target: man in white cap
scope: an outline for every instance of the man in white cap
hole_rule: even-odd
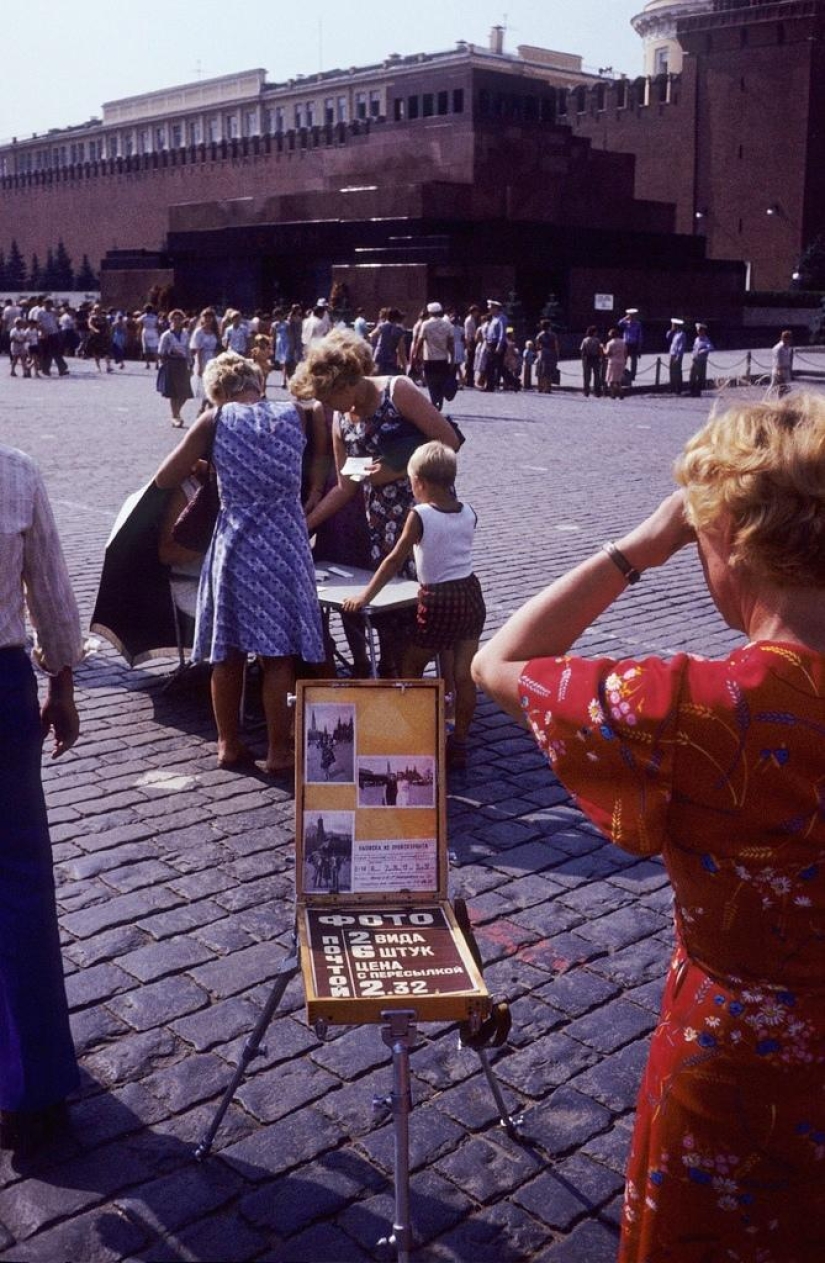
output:
[[[488,299],[487,304],[490,313],[486,328],[485,337],[487,352],[486,382],[485,391],[494,393],[498,388],[503,368],[505,355],[507,348],[507,325],[502,305],[498,300]]]
[[[311,343],[324,337],[330,331],[332,324],[328,308],[328,300],[319,297],[312,311],[304,320],[302,335],[303,349],[305,356]]]
[[[443,405],[445,387],[453,369],[455,351],[453,325],[444,315],[442,304],[434,301],[427,304],[427,317],[421,325],[412,349],[411,360],[423,359],[423,375],[433,405],[440,411]]]
[[[670,392],[677,395],[681,394],[683,386],[682,362],[686,349],[686,336],[684,330],[684,320],[676,317],[672,317],[670,327],[665,336],[669,351],[669,372]]]
[[[627,370],[631,381],[635,381],[639,357],[642,350],[643,332],[642,325],[638,318],[639,312],[636,307],[626,309],[624,317],[617,322],[627,349]]]

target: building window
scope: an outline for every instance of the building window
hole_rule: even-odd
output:
[[[577,114],[582,114],[586,112],[587,98],[587,94],[585,86],[580,86],[576,89],[575,96],[575,106]]]
[[[286,128],[286,114],[285,107],[279,107],[274,110],[275,122],[275,130],[276,134],[283,134]]]
[[[668,72],[669,62],[669,47],[665,45],[655,49],[654,54],[653,71],[654,75],[665,74]]]
[[[558,90],[557,97],[557,113],[558,117],[563,118],[567,116],[568,110],[568,90],[563,88]]]
[[[407,112],[409,120],[419,119],[419,100],[418,96],[409,96],[407,103]]]
[[[437,93],[437,113],[440,115],[448,115],[449,96],[448,91],[444,90]]]
[[[359,120],[365,120],[367,117],[367,94],[364,92],[357,92],[355,95],[355,117]]]
[[[603,83],[599,83],[596,88],[596,106],[598,111],[604,111],[606,106],[606,85]]]
[[[259,134],[258,110],[247,110],[245,113],[245,136],[251,137]]]
[[[304,116],[303,107],[297,104],[294,108],[294,126],[296,130],[301,130],[304,125]]]
[[[393,106],[393,117],[396,122],[404,121],[405,115],[405,103],[403,98],[398,97],[394,99]]]
[[[324,104],[324,121],[325,125],[332,125],[335,121],[335,105],[334,98],[330,97],[325,99]]]
[[[459,114],[464,112],[464,89],[454,89],[452,95],[452,113]]]
[[[422,110],[423,117],[431,117],[434,112],[434,97],[432,93],[423,93]]]
[[[194,120],[189,123],[188,128],[189,145],[196,145],[200,143],[202,134],[201,129],[201,120]]]
[[[155,144],[155,148],[158,152],[165,148],[165,129],[162,127],[156,127],[154,132]]]
[[[125,156],[130,158],[133,154],[134,150],[134,145],[132,135],[128,135],[125,141]]]
[[[339,96],[337,99],[337,121],[340,123],[346,123],[348,120],[348,101],[346,96]]]
[[[237,114],[227,114],[225,118],[225,137],[230,140],[239,138],[239,122]]]
[[[171,146],[175,149],[180,148],[183,144],[183,128],[181,124],[177,123],[172,125],[171,132]]]
[[[381,95],[379,91],[374,90],[369,92],[369,113],[371,118],[378,118],[381,114]]]
[[[616,103],[618,108],[622,109],[627,107],[628,103],[628,80],[622,78],[616,86]]]
[[[208,125],[208,137],[210,143],[217,143],[220,138],[220,131],[219,120],[216,118],[210,118]]]

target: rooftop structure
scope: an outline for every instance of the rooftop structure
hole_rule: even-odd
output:
[[[200,144],[281,135],[308,128],[389,118],[402,122],[410,115],[404,84],[423,73],[483,68],[514,74],[555,87],[565,88],[594,83],[600,76],[583,69],[581,56],[522,44],[515,53],[504,52],[504,28],[493,27],[487,47],[460,40],[452,50],[403,56],[392,53],[381,63],[298,76],[281,83],[267,83],[266,71],[260,68],[153,91],[104,103],[101,118],[0,144],[0,177],[65,169],[73,165],[164,152]],[[455,112],[425,100],[421,104],[422,114]]]

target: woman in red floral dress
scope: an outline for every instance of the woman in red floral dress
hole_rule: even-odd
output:
[[[682,489],[617,544],[610,544],[531,600],[481,651],[474,662],[475,679],[513,715],[523,714],[560,780],[575,793],[580,807],[614,843],[637,855],[661,854],[675,891],[676,946],[639,1096],[626,1188],[619,1263],[820,1263],[825,1257],[825,400],[799,394],[774,403],[737,407],[711,420],[688,444],[675,469]],[[747,643],[720,662],[680,654],[671,660],[591,660],[565,655],[582,631],[644,572],[696,541],[708,588],[726,623],[746,634]]]

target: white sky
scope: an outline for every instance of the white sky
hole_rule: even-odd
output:
[[[581,55],[588,70],[608,66],[632,76],[642,72],[642,44],[628,22],[644,8],[645,0],[502,0],[484,0],[320,0],[242,0],[236,5],[223,0],[146,0],[125,4],[112,0],[27,0],[3,15],[3,55],[0,73],[0,141],[79,123],[100,115],[103,102],[196,80],[259,67],[266,69],[270,82],[280,82],[296,75],[381,61],[389,55],[450,50],[459,38],[486,47],[492,25],[506,26],[505,51],[514,52],[518,44],[532,44]]]

